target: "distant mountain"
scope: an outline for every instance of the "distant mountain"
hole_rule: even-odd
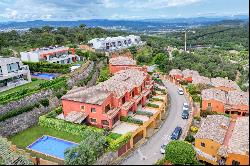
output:
[[[110,29],[128,30],[133,31],[156,31],[170,29],[177,29],[186,28],[194,26],[200,26],[212,24],[220,22],[226,20],[239,20],[244,22],[249,20],[248,15],[236,15],[238,16],[226,17],[208,17],[186,18],[163,19],[155,19],[133,20],[118,20],[96,19],[90,20],[68,21],[47,21],[39,20],[23,22],[8,22],[0,23],[0,30],[7,29],[24,29],[34,27],[41,27],[46,25],[56,27],[71,27],[78,26],[81,24],[85,24],[89,27],[100,27]]]

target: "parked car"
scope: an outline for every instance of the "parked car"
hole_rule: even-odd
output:
[[[160,150],[161,154],[165,154],[165,150],[167,145],[167,143],[165,143],[161,146]]]
[[[189,117],[189,112],[186,110],[185,109],[182,113],[182,119],[188,119]]]
[[[178,140],[182,133],[182,128],[180,127],[176,127],[174,131],[171,135],[171,139],[174,140]]]
[[[183,111],[188,111],[189,109],[189,104],[187,103],[183,103]]]
[[[179,95],[184,95],[184,92],[182,88],[179,88],[178,91]]]

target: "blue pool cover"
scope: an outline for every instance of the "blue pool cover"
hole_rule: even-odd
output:
[[[70,142],[56,138],[48,136],[43,136],[35,142],[27,147],[27,148],[36,152],[44,154],[50,156],[58,158],[64,160],[64,152],[67,148],[71,148],[78,145],[78,144]]]
[[[53,74],[46,74],[42,73],[44,74],[34,74],[32,75],[42,79],[50,79],[48,80],[53,79],[57,76]]]

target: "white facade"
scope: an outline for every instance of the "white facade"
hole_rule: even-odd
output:
[[[91,47],[97,50],[112,51],[118,50],[125,49],[132,46],[139,46],[145,44],[145,42],[142,42],[140,36],[138,36],[130,35],[125,37],[121,36],[115,37],[99,38],[93,39],[88,42],[89,45],[91,45]]]
[[[20,59],[12,57],[10,58],[6,58],[0,57],[0,92],[6,90],[10,89],[17,86],[23,85],[23,84],[31,82],[31,77],[29,68],[27,65],[23,65]]]
[[[33,51],[27,52],[21,52],[21,60],[27,62],[37,62],[46,61],[50,63],[67,64],[69,64],[80,60],[79,56],[73,54],[69,54],[68,52],[69,48],[68,47],[64,47],[56,46],[54,47],[40,48]]]

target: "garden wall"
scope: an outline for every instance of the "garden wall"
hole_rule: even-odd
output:
[[[10,103],[4,105],[0,105],[0,115],[4,114],[11,110],[20,108],[28,105],[29,104],[33,104],[38,102],[42,99],[44,99],[52,96],[53,94],[52,90],[44,90],[42,91],[41,91],[37,93],[33,94],[29,96],[27,96],[17,101],[8,102]]]
[[[82,67],[78,70],[72,74],[70,76],[70,80],[69,78],[68,83],[69,87],[71,87],[71,88],[77,85],[78,82],[82,80],[86,79],[93,69],[94,67],[94,62],[85,62],[87,63],[83,65],[86,65]]]
[[[34,108],[32,111],[23,113],[23,114],[10,118],[2,122],[0,122],[0,135],[4,137],[8,137],[18,133],[38,123],[38,118],[42,115],[46,113],[59,106],[60,105],[60,101],[55,97],[51,99],[50,100],[50,104],[48,107],[44,108],[41,104],[39,108]]]

